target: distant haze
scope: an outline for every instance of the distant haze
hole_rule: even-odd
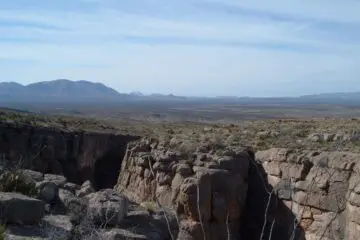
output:
[[[0,6],[0,81],[15,82],[25,84],[57,78],[76,79],[87,79],[110,86],[120,92],[133,92],[170,94],[186,96],[295,96],[315,93],[360,91],[360,2],[355,0],[339,1],[320,0],[316,1],[293,0],[251,1],[229,0],[156,0],[152,1],[138,0],[119,1],[111,0],[62,0],[40,1],[16,0],[8,1],[2,0]]]

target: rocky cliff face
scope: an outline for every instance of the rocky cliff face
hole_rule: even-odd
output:
[[[130,145],[122,165],[121,171],[116,188],[135,202],[154,201],[163,206],[174,206],[179,218],[179,232],[178,239],[203,239],[204,231],[207,239],[242,239],[269,239],[269,235],[278,240],[299,239],[313,240],[318,239],[357,239],[360,235],[360,190],[359,164],[360,154],[345,152],[292,151],[287,149],[273,149],[258,152],[254,155],[249,151],[224,150],[220,151],[198,148],[194,154],[185,155],[162,144],[148,139]]]
[[[188,154],[168,149],[165,145],[148,139],[129,146],[127,154],[122,164],[122,168],[116,188],[135,202],[153,201],[163,206],[174,206],[179,219],[179,230],[178,239],[239,239],[239,228],[241,224],[241,217],[246,198],[247,188],[247,177],[250,160],[249,152],[245,151],[226,150],[217,152],[212,150],[198,148],[195,154]]]
[[[360,154],[356,154],[348,152],[327,152],[305,151],[293,151],[286,149],[272,149],[265,151],[256,152],[256,158],[261,164],[266,172],[264,180],[270,184],[268,198],[271,194],[275,197],[293,213],[293,219],[286,219],[284,215],[279,215],[280,211],[272,202],[266,221],[269,226],[274,220],[278,225],[287,226],[293,229],[297,226],[301,228],[305,233],[305,239],[309,240],[322,239],[332,240],[339,239],[343,239],[352,240],[359,239],[360,233],[360,195],[359,186],[360,182],[359,167]],[[264,203],[259,202],[259,207]],[[288,221],[292,222],[290,225]]]
[[[0,124],[0,152],[2,160],[10,160],[12,166],[20,168],[27,168],[46,173],[63,174],[70,182],[80,183],[86,180],[91,180],[98,189],[103,188],[113,187],[116,182],[122,160],[124,156],[126,148],[128,142],[138,138],[134,136],[118,135],[103,133],[77,132],[67,132],[56,129],[27,126],[18,126],[10,124]]]
[[[199,143],[196,150],[186,151],[178,149],[168,142],[145,138],[137,141],[138,137],[113,134],[63,131],[56,129],[1,124],[0,129],[0,143],[1,163],[6,159],[19,168],[28,168],[45,173],[62,174],[71,182],[80,183],[90,179],[97,189],[114,187],[135,203],[155,202],[159,205],[172,208],[177,217],[178,239],[261,239],[298,240],[337,240],[344,239],[351,240],[360,239],[360,154],[348,152],[320,152],[304,150],[271,149],[254,153],[247,149],[213,146]]]

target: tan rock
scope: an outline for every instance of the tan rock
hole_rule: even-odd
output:
[[[350,204],[356,206],[356,207],[360,207],[360,195],[355,193],[356,192],[351,192],[350,195],[349,200],[348,200]]]
[[[300,223],[300,227],[306,231],[311,225],[312,224],[314,220],[312,219],[302,219]]]
[[[280,164],[277,162],[264,162],[263,166],[267,174],[274,176],[282,177],[281,176],[282,172],[280,168]]]
[[[185,221],[181,221],[179,228],[179,233],[177,239],[180,240],[194,240],[205,239],[209,239],[208,237],[204,237],[204,231],[206,235],[207,228],[206,230],[202,228],[200,222],[198,222],[190,220],[183,220]]]
[[[268,150],[262,151],[258,151],[255,156],[257,160],[262,161],[260,162],[267,161],[271,161],[284,162],[287,160],[287,156],[290,151],[288,149],[282,148],[273,148]]]
[[[178,199],[178,204],[182,205],[184,210],[185,215],[194,221],[200,221],[199,212],[200,212],[202,221],[208,221],[211,216],[211,182],[209,176],[204,175],[200,179],[194,178],[188,178],[184,180],[180,187],[180,191]]]
[[[267,179],[268,181],[271,186],[274,187],[278,185],[280,183],[281,179],[281,178],[275,176],[269,175],[268,174]]]

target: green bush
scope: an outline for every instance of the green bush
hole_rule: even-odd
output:
[[[21,193],[25,195],[32,196],[36,194],[36,190],[35,183],[31,181],[28,180],[25,176],[20,173],[16,172],[8,172],[3,174],[2,175],[0,181],[0,191],[5,192],[16,192]]]

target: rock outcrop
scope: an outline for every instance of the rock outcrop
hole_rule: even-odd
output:
[[[0,192],[0,224],[6,228],[5,233],[0,233],[0,237],[7,239],[58,239],[62,240],[103,239],[147,239],[151,240],[164,239],[171,239],[170,234],[176,235],[177,225],[176,216],[170,211],[164,209],[154,208],[151,214],[143,207],[131,202],[123,195],[112,189],[105,189],[95,192],[89,193],[83,196],[76,195],[76,191],[82,187],[75,184],[63,181],[64,177],[55,175],[44,175],[38,172],[26,170],[17,170],[16,175],[24,174],[35,182],[36,191],[30,193],[34,196],[28,196],[15,192]],[[56,191],[48,190],[43,190],[47,188],[52,189],[56,189]],[[166,211],[166,218],[163,212]]]
[[[29,197],[19,193],[11,192],[0,192],[0,221],[3,222],[17,224],[34,224],[39,223],[41,219],[45,213],[45,203],[41,201],[34,198]]]
[[[323,152],[282,149],[271,149],[254,154],[246,150],[223,149],[219,151],[201,146],[195,152],[185,153],[173,149],[165,144],[149,139],[144,139],[136,143],[130,144],[124,160],[116,189],[138,203],[152,201],[161,206],[173,207],[179,219],[178,226],[179,230],[178,239],[204,239],[204,231],[206,239],[240,239],[268,239],[270,235],[275,239],[313,240],[318,239],[334,240],[339,239],[358,239],[360,235],[360,189],[358,185],[360,181],[360,154],[345,152]]]
[[[194,153],[188,153],[169,149],[165,144],[149,139],[145,139],[134,144],[130,144],[126,155],[123,161],[118,183],[116,187],[118,191],[123,193],[135,202],[153,201],[161,206],[174,207],[179,219],[179,230],[178,239],[238,239],[239,229],[241,222],[241,217],[246,198],[248,169],[251,157],[247,151],[223,149],[218,151],[202,146]]]
[[[121,163],[125,153],[127,143],[139,138],[135,136],[110,134],[111,133],[64,131],[54,128],[44,128],[29,126],[18,126],[11,124],[0,123],[0,154],[1,162],[8,159],[13,167],[20,168],[31,169],[39,172],[63,175],[71,182],[79,184],[87,180],[91,180],[94,184],[96,189],[109,188],[113,187],[116,183]]]
[[[305,233],[305,240],[325,239],[328,240],[343,239],[352,240],[359,239],[360,233],[360,185],[360,154],[345,152],[327,152],[305,151],[297,151],[285,149],[271,149],[266,151],[261,151],[256,153],[256,158],[261,164],[265,172],[265,179],[271,186],[271,193],[283,203],[293,214],[292,225],[294,229],[301,228]],[[275,207],[273,202],[266,221],[270,225],[273,220],[278,224],[289,225],[289,219],[285,219],[284,215],[279,214],[281,209]]]
[[[128,209],[128,199],[122,196],[115,191],[111,189],[105,189],[100,191],[90,194],[85,197],[87,204],[87,209],[89,220],[95,224],[100,225],[106,224],[108,226],[114,226],[119,225],[122,221],[127,215]]]

